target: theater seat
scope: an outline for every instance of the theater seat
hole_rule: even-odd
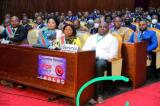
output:
[[[79,38],[81,42],[82,47],[83,47],[90,35],[90,33],[86,32],[84,33],[77,33],[77,35]]]
[[[29,21],[29,25],[30,25],[34,28],[36,28],[36,24],[34,23],[32,19],[29,19],[30,23]]]
[[[128,28],[126,28],[125,36],[123,37],[123,41],[127,41],[128,43],[128,41],[130,38],[130,37],[134,31],[132,29]]]
[[[159,69],[160,67],[160,30],[159,30],[155,28],[149,28],[149,30],[152,30],[156,32],[156,34],[158,42],[158,47],[152,52],[156,53],[156,69]],[[147,66],[150,66],[151,61],[147,59]]]
[[[122,71],[122,60],[123,60],[121,56],[122,41],[122,37],[119,35],[112,35],[115,36],[118,40],[118,53],[117,58],[115,58],[111,60],[108,61],[111,63],[111,75],[114,76],[120,76]],[[105,76],[109,74],[107,72],[110,70],[104,72],[104,74]]]
[[[37,44],[38,41],[39,31],[38,29],[33,29],[29,31],[27,37],[28,42],[30,45]]]
[[[132,24],[136,26],[136,31],[139,31],[139,23],[133,22]]]

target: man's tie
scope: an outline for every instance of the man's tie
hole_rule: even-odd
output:
[[[15,33],[15,29],[14,28],[12,29],[13,33]]]

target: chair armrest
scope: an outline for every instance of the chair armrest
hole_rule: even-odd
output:
[[[155,49],[157,50],[153,50],[153,52],[160,52],[160,49]]]
[[[115,58],[107,60],[110,62],[115,61],[122,59],[123,58]]]

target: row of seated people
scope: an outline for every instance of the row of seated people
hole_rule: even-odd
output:
[[[82,22],[78,20],[75,20],[73,23],[69,21],[65,21],[62,26],[64,26],[61,28],[59,28],[60,25],[57,19],[54,18],[54,21],[56,25],[55,24],[54,29],[58,29],[63,30],[63,27],[68,23],[73,25],[75,28],[77,32],[76,36],[78,36],[82,39],[80,39],[82,43],[82,47],[84,44],[86,39],[88,38],[87,35],[90,36],[92,34],[93,34],[97,33],[99,24],[101,20],[100,19],[100,18],[95,19],[95,21],[91,20],[89,20],[86,22]],[[124,39],[122,40],[127,41],[128,41],[129,37],[130,37],[132,32],[135,31],[136,31],[136,26],[132,25],[136,23],[131,24],[131,20],[130,18],[126,16],[125,21],[125,26],[127,27],[123,27],[122,24],[124,24],[121,18],[116,17],[114,21],[113,19],[113,23],[109,23],[109,24],[113,24],[112,28],[111,26],[110,28],[110,32],[113,34],[117,34],[121,35]],[[28,18],[27,17],[23,17],[22,23],[21,21],[23,27],[25,28],[27,32],[26,33],[31,29],[34,27],[38,29],[42,29],[43,30],[47,27],[49,26],[47,25],[48,21],[45,25],[43,22],[42,17],[37,17],[36,23],[31,23],[28,22]],[[10,21],[11,20],[7,19],[4,22],[4,27],[6,27],[8,29],[12,29],[12,24],[10,27]],[[63,35],[60,33],[61,32],[56,30],[57,35]],[[79,35],[84,35],[84,34],[86,35],[85,38],[83,38]],[[153,19],[155,16],[157,19],[156,15],[153,15]],[[0,30],[1,33],[5,30]],[[137,23],[139,23],[138,20],[137,21],[136,19]],[[151,26],[153,25],[151,24],[150,24]],[[158,26],[158,24],[155,25]],[[22,39],[24,37],[23,35]],[[86,24],[87,22],[87,26]],[[32,26],[30,25],[32,24]],[[86,33],[87,32],[89,33]]]
[[[113,35],[108,33],[109,29],[108,24],[104,22],[101,22],[98,28],[98,33],[94,35],[91,35],[87,40],[87,41],[82,49],[83,50],[96,50],[96,57],[97,63],[96,63],[99,67],[97,67],[97,71],[95,72],[100,72],[99,70],[102,69],[101,64],[99,66],[99,62],[107,62],[108,59],[116,58],[116,57],[118,53],[118,41]],[[47,43],[50,43],[49,40],[54,40],[54,34],[56,37],[56,31],[53,30],[56,24],[54,19],[49,19],[48,21],[48,25],[47,29],[41,30],[39,33],[38,42],[43,45],[47,45]],[[80,40],[76,40],[79,38],[77,37],[76,39],[76,32],[75,28],[71,25],[67,24],[63,29],[62,31],[64,35],[59,38],[64,38],[65,36],[65,41],[64,39],[60,41],[61,43],[61,44],[65,42],[66,43],[78,45],[80,48]],[[14,29],[16,25],[17,26],[18,20],[18,18],[14,16],[14,17],[11,18],[11,24]],[[0,37],[5,38],[12,41],[13,42],[17,42],[14,40],[12,40],[8,37],[10,36],[6,36],[7,32],[5,30]],[[97,91],[99,91],[101,87],[97,83]],[[96,77],[101,76],[101,73],[100,74],[96,74]],[[14,39],[16,36],[16,35],[13,37]],[[21,36],[22,35],[17,35],[17,36]],[[100,98],[101,96],[97,97]],[[19,39],[18,43],[20,41]],[[22,31],[24,30],[19,30]],[[51,34],[54,33],[53,35]],[[57,31],[59,31],[58,29]]]
[[[48,47],[53,46],[62,47],[60,46],[66,43],[67,44],[71,44],[76,45],[83,50],[95,50],[96,52],[96,77],[99,77],[104,75],[104,71],[106,67],[107,67],[111,59],[117,58],[119,49],[119,44],[118,39],[116,39],[118,35],[121,36],[121,40],[123,40],[123,42],[140,42],[144,41],[148,42],[147,49],[148,55],[152,57],[152,51],[156,49],[158,46],[158,42],[157,37],[155,32],[147,29],[147,22],[144,20],[140,21],[139,26],[139,30],[137,33],[133,32],[128,35],[125,34],[129,32],[125,30],[129,28],[127,28],[121,27],[121,23],[122,21],[120,17],[115,17],[113,21],[114,25],[114,27],[110,29],[109,28],[109,24],[102,20],[99,23],[97,33],[96,33],[92,35],[88,35],[88,38],[85,39],[84,46],[82,46],[80,38],[81,35],[77,36],[78,35],[78,30],[76,31],[75,27],[71,24],[73,23],[68,23],[63,27],[62,31],[58,29],[57,30],[57,26],[56,19],[52,18],[49,18],[47,22],[47,27],[40,30],[39,31],[37,41],[39,44],[44,45]],[[12,43],[19,43],[23,41],[26,41],[27,35],[27,29],[19,24],[20,22],[18,18],[19,17],[13,16],[11,19],[11,25],[8,27],[2,32],[0,37],[10,41]],[[102,87],[102,83],[97,83],[96,86],[96,97],[98,102],[101,103],[103,99],[102,97],[103,91]],[[81,31],[85,31],[82,27],[83,30],[79,30]],[[57,42],[59,42],[58,44],[57,46]],[[77,31],[77,35],[76,34]]]

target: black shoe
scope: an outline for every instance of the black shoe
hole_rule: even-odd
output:
[[[5,80],[1,80],[0,83],[5,86],[11,88],[15,87],[14,86],[13,83],[10,82]]]
[[[28,87],[24,85],[18,85],[17,88],[22,89],[26,89]]]

